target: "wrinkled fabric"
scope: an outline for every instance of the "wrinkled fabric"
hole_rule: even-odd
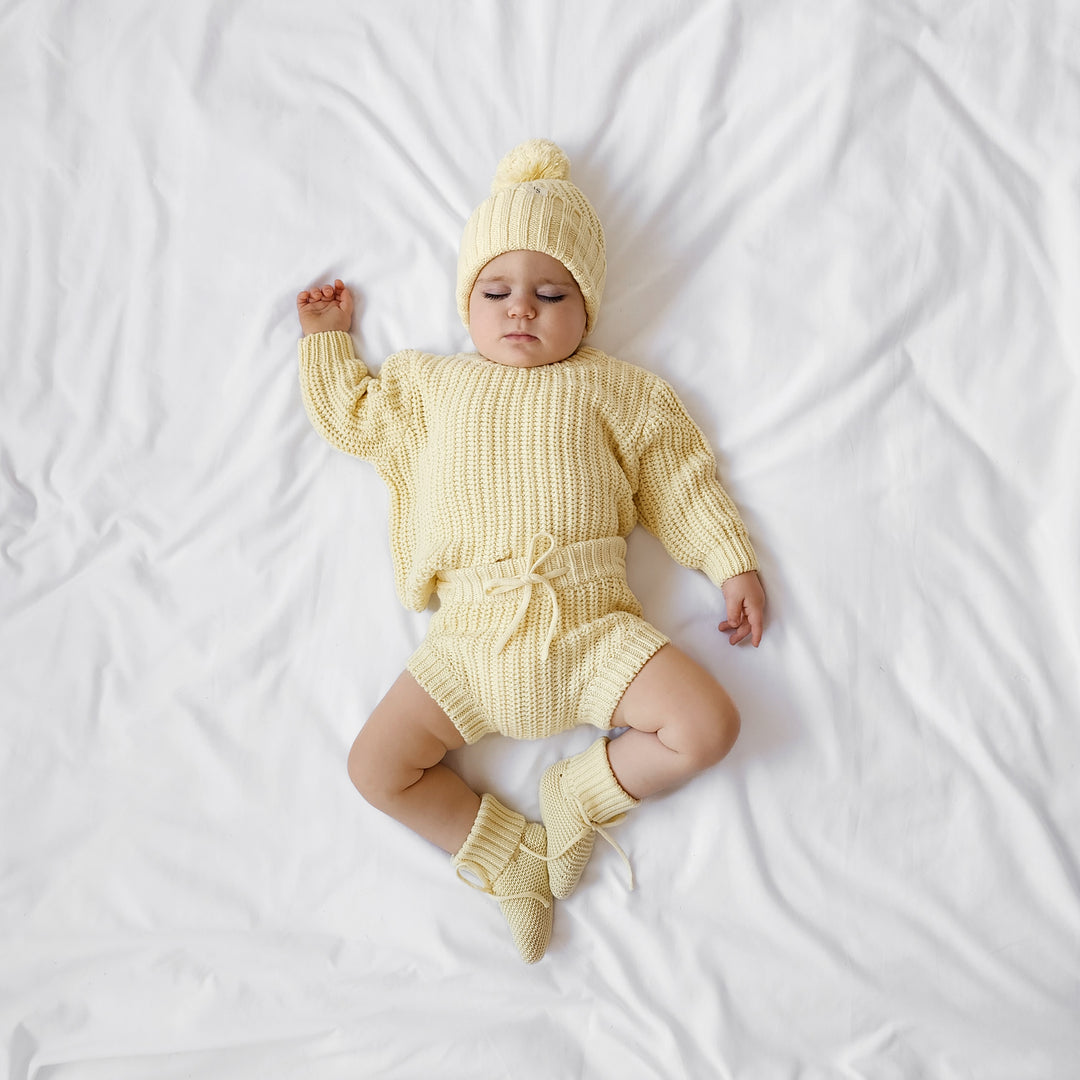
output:
[[[1080,10],[1075,3],[671,0],[670,4],[295,2],[0,1],[0,764],[0,1057],[13,1080],[496,1077],[932,1078],[936,1080],[1046,1080],[1076,1073],[1079,952],[1080,487]],[[358,294],[354,342],[372,363],[404,347],[446,354],[469,347],[452,296],[458,237],[502,153],[532,136],[557,139],[606,228],[609,272],[593,345],[666,378],[718,452],[721,474],[753,537],[771,607],[760,650],[727,646],[722,595],[639,529],[629,538],[628,579],[650,620],[725,683],[743,715],[740,742],[721,766],[638,808],[618,833],[638,882],[628,894],[618,854],[600,844],[572,898],[557,904],[549,952],[534,969],[519,963],[497,907],[459,884],[446,857],[366,805],[349,786],[343,759],[355,734],[421,641],[429,615],[402,610],[394,595],[385,488],[372,469],[332,451],[311,430],[296,389],[296,291],[341,276]],[[541,773],[596,737],[585,728],[534,744],[489,739],[450,758],[471,784],[536,821]]]

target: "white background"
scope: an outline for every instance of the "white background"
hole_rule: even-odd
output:
[[[728,1077],[740,1080],[1069,1080],[1080,1073],[1080,619],[1080,5],[1070,0],[560,2],[7,0],[0,3],[0,1019],[11,1080]],[[761,557],[771,617],[761,650],[731,649],[717,632],[721,595],[640,531],[631,539],[631,579],[651,619],[727,684],[743,711],[743,738],[722,766],[638,810],[618,832],[639,878],[627,894],[618,857],[601,844],[579,892],[558,907],[552,949],[535,969],[520,964],[495,904],[458,883],[446,857],[361,802],[344,775],[346,747],[423,635],[426,617],[402,610],[393,592],[383,486],[369,467],[331,451],[308,426],[297,391],[295,292],[340,275],[362,298],[354,339],[373,365],[401,346],[448,352],[468,344],[452,302],[457,237],[506,149],[534,135],[558,140],[607,228],[610,275],[594,344],[667,377],[710,438]],[[484,742],[455,760],[470,781],[533,814],[541,769],[594,737],[585,729],[540,744]]]

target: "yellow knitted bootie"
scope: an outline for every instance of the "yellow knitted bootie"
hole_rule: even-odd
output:
[[[544,826],[529,822],[521,815],[506,808],[490,794],[483,794],[478,815],[464,844],[451,860],[459,876],[465,883],[498,899],[516,945],[525,963],[535,963],[543,956],[551,936],[553,905],[545,858],[547,842]],[[479,883],[473,882],[463,871],[475,877]]]
[[[540,807],[548,839],[547,859],[550,888],[556,898],[568,897],[576,886],[591,854],[596,832],[609,842],[623,858],[630,875],[630,888],[633,889],[633,876],[629,861],[619,845],[607,834],[604,827],[619,823],[627,811],[639,805],[639,801],[623,789],[612,772],[607,753],[607,737],[598,740],[582,753],[554,764],[545,773],[540,782]]]

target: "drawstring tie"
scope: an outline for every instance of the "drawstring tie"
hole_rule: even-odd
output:
[[[531,563],[530,569],[525,574],[494,578],[485,584],[485,593],[496,596],[522,589],[521,598],[513,620],[496,645],[496,653],[501,652],[523,621],[531,600],[534,586],[540,586],[546,589],[551,599],[552,611],[542,653],[546,663],[558,624],[559,610],[558,598],[552,582],[569,572],[569,566],[563,566],[541,572],[542,564],[556,552],[556,542],[551,534],[544,532],[535,535],[530,542],[526,557]],[[547,544],[546,550],[539,550],[542,542]]]
[[[593,832],[599,834],[620,856],[627,870],[629,891],[633,891],[635,886],[632,866],[626,852],[610,835],[604,826],[593,821],[589,816],[581,800],[576,794],[563,792],[567,802],[572,809],[580,827],[580,832],[569,839],[559,851],[542,854],[522,844],[522,850],[534,857],[549,863],[557,860],[565,855],[581,840]],[[617,825],[625,819],[626,814],[621,814],[604,823],[608,826]]]

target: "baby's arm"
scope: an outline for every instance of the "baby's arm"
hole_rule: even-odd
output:
[[[333,285],[325,284],[300,292],[297,297],[297,312],[304,335],[327,331],[350,331],[354,304],[351,292],[338,278]]]

